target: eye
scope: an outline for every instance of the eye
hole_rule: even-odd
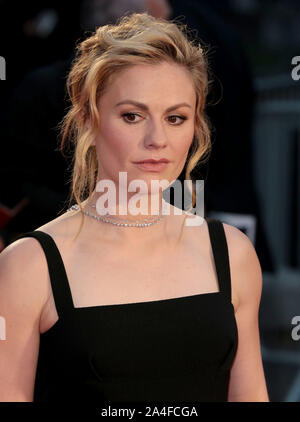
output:
[[[177,124],[178,125],[184,124],[183,123],[187,118],[184,116],[174,115],[169,117],[172,118],[181,119],[181,123]]]
[[[121,115],[123,116],[121,117],[125,117],[125,115],[127,119],[127,116],[139,116],[138,114],[134,113],[125,113]],[[129,120],[129,121],[125,119],[125,122],[130,123],[138,123],[135,121]]]
[[[181,123],[173,125],[176,126],[178,126],[182,124],[187,118],[185,116],[173,115],[168,117],[170,118],[174,118],[181,119]],[[126,113],[122,114],[122,117],[133,116],[137,116],[142,117],[138,115],[140,114],[134,113]],[[125,123],[126,122],[130,124],[134,124],[139,122],[133,121],[129,121],[125,119]]]

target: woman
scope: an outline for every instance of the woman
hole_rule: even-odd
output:
[[[265,381],[259,342],[258,314],[262,285],[260,264],[252,244],[242,232],[232,226],[183,212],[178,215],[173,205],[167,214],[161,189],[151,190],[151,182],[167,181],[167,185],[176,180],[186,164],[186,179],[190,181],[190,173],[210,150],[209,126],[204,111],[209,82],[205,55],[200,46],[187,39],[182,26],[143,13],[124,16],[118,24],[101,27],[81,44],[66,83],[72,104],[62,123],[62,151],[71,139],[75,146],[72,180],[72,196],[77,204],[55,219],[14,241],[0,254],[0,310],[7,323],[7,340],[1,343],[0,400],[5,401],[89,400],[138,401],[164,400],[179,401],[269,401]],[[140,191],[140,214],[134,215],[129,182],[143,181]],[[116,191],[109,189],[107,206],[97,184],[109,180]],[[169,161],[163,164],[140,164],[146,159]],[[201,224],[185,225],[187,218],[198,219]],[[150,208],[155,202],[158,206],[156,216]],[[108,216],[101,213],[105,207],[109,209]],[[122,171],[128,179],[119,179]]]

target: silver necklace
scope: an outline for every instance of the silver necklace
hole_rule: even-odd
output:
[[[160,221],[164,214],[160,214],[157,219],[153,220],[155,221],[151,221],[148,219],[144,219],[142,223],[138,219],[135,224],[129,221],[131,220],[121,220],[124,222],[118,222],[112,221],[104,217],[92,214],[85,210],[81,211],[87,215],[96,219],[99,221],[104,221],[102,222],[108,223],[119,226],[130,227],[143,227],[150,226]],[[67,211],[75,210],[79,210],[80,209],[77,203],[76,205],[71,206]],[[95,208],[96,208],[96,206],[91,204],[87,204],[89,205]],[[128,221],[125,224],[124,221]]]

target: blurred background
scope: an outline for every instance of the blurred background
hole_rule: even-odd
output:
[[[205,182],[205,214],[234,225],[248,235],[256,249],[263,272],[263,289],[259,318],[263,360],[270,401],[300,402],[300,341],[296,326],[300,321],[300,68],[300,2],[296,0],[146,0],[103,0],[20,2],[0,0],[0,122],[1,126],[0,179],[0,251],[9,244],[20,234],[31,230],[55,218],[66,206],[70,188],[70,156],[63,157],[58,150],[58,125],[69,105],[65,88],[65,81],[74,53],[75,43],[83,39],[99,26],[114,22],[126,13],[146,11],[156,17],[176,19],[188,25],[192,38],[197,38],[209,47],[208,59],[213,82],[206,110],[214,128],[212,134],[213,148],[210,162],[198,167],[192,175],[194,180],[202,178]],[[184,170],[178,179],[184,180]]]

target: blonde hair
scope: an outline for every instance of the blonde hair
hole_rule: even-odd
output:
[[[195,135],[187,156],[185,176],[185,180],[191,180],[191,173],[199,162],[203,162],[208,158],[211,148],[210,123],[204,111],[210,82],[208,76],[209,72],[205,48],[194,40],[188,40],[187,25],[176,22],[154,17],[146,13],[132,13],[121,17],[116,24],[109,24],[99,27],[91,36],[77,44],[75,57],[67,78],[67,91],[71,101],[71,106],[60,124],[61,138],[60,149],[63,155],[67,145],[73,144],[74,148],[72,159],[71,193],[68,206],[72,204],[74,198],[82,211],[84,203],[90,199],[97,182],[98,165],[96,151],[91,145],[94,139],[100,124],[100,119],[97,106],[99,99],[109,85],[109,78],[127,68],[139,64],[158,64],[164,62],[174,63],[182,66],[189,71],[195,88],[196,98],[195,123]],[[195,194],[193,185],[192,192],[192,208],[195,204]],[[82,227],[84,214],[82,213],[82,217],[78,235]]]

